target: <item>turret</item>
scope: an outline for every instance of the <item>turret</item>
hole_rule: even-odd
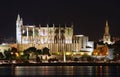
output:
[[[22,37],[21,39],[22,35],[21,32],[21,28],[23,24],[23,22],[22,17],[21,19],[19,14],[18,14],[16,22],[16,43],[21,44],[22,40],[21,42]]]
[[[18,14],[16,22],[16,26],[19,27],[23,25],[23,19],[19,17],[21,16]]]
[[[18,14],[16,22],[16,26],[18,26],[20,22],[20,15]]]
[[[105,32],[105,35],[109,35],[109,30],[108,21],[106,20]]]

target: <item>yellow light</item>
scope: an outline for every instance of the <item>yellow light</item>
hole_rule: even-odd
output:
[[[17,53],[15,53],[18,58],[19,56],[19,54]]]
[[[97,51],[95,54],[96,55],[98,55]]]
[[[66,55],[70,55],[71,53],[70,52],[66,52]]]
[[[106,55],[108,55],[108,52],[106,52]]]
[[[57,52],[58,55],[61,53]]]
[[[73,54],[74,55],[76,55],[75,51]]]
[[[88,55],[91,55],[91,53],[88,53]]]
[[[24,53],[22,52],[20,52],[20,55],[24,55]]]
[[[13,52],[10,53],[13,54]]]
[[[84,55],[84,53],[82,52],[79,54]]]

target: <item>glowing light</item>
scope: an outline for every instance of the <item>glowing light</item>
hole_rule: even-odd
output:
[[[84,55],[84,53],[82,52],[79,54]]]
[[[19,56],[19,54],[17,53],[15,53],[18,58]]]
[[[22,32],[24,35],[25,31],[25,30],[23,30]]]
[[[22,52],[20,52],[20,55],[24,55],[24,53]]]
[[[42,58],[43,60],[47,59],[47,55],[43,55]]]
[[[71,55],[71,52],[66,52],[66,55]]]
[[[91,55],[91,53],[88,53],[88,55]]]
[[[10,53],[13,54],[13,52]]]
[[[95,51],[95,55],[98,55],[97,51],[96,53]]]
[[[76,35],[74,36],[82,37],[85,35]]]
[[[76,55],[75,51],[73,54],[74,55]]]
[[[2,43],[2,45],[7,45],[7,43]]]

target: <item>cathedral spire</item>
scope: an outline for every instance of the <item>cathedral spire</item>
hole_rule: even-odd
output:
[[[108,20],[106,20],[106,26],[108,26]]]
[[[110,36],[109,29],[108,20],[106,20],[105,32],[103,38],[103,42],[109,44],[111,44]]]
[[[17,20],[18,21],[20,21],[20,15],[18,13]]]
[[[109,35],[109,31],[108,20],[106,20],[105,32],[105,35]]]
[[[23,24],[23,19],[19,17],[21,16],[18,14],[16,22],[16,26],[22,26]]]

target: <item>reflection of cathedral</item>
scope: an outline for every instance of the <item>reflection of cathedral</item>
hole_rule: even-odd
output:
[[[59,51],[72,51],[76,50],[78,51],[82,48],[86,48],[88,39],[88,37],[84,36],[73,36],[73,25],[69,26],[71,27],[64,26],[66,27],[55,27],[54,23],[52,27],[49,27],[48,23],[45,28],[44,26],[43,28],[40,24],[37,28],[35,25],[23,25],[22,17],[21,19],[19,15],[18,15],[16,23],[16,41],[19,47],[19,49],[23,50],[31,46],[35,46],[35,47],[40,49],[44,47],[48,47],[50,50],[50,51],[54,52]]]

